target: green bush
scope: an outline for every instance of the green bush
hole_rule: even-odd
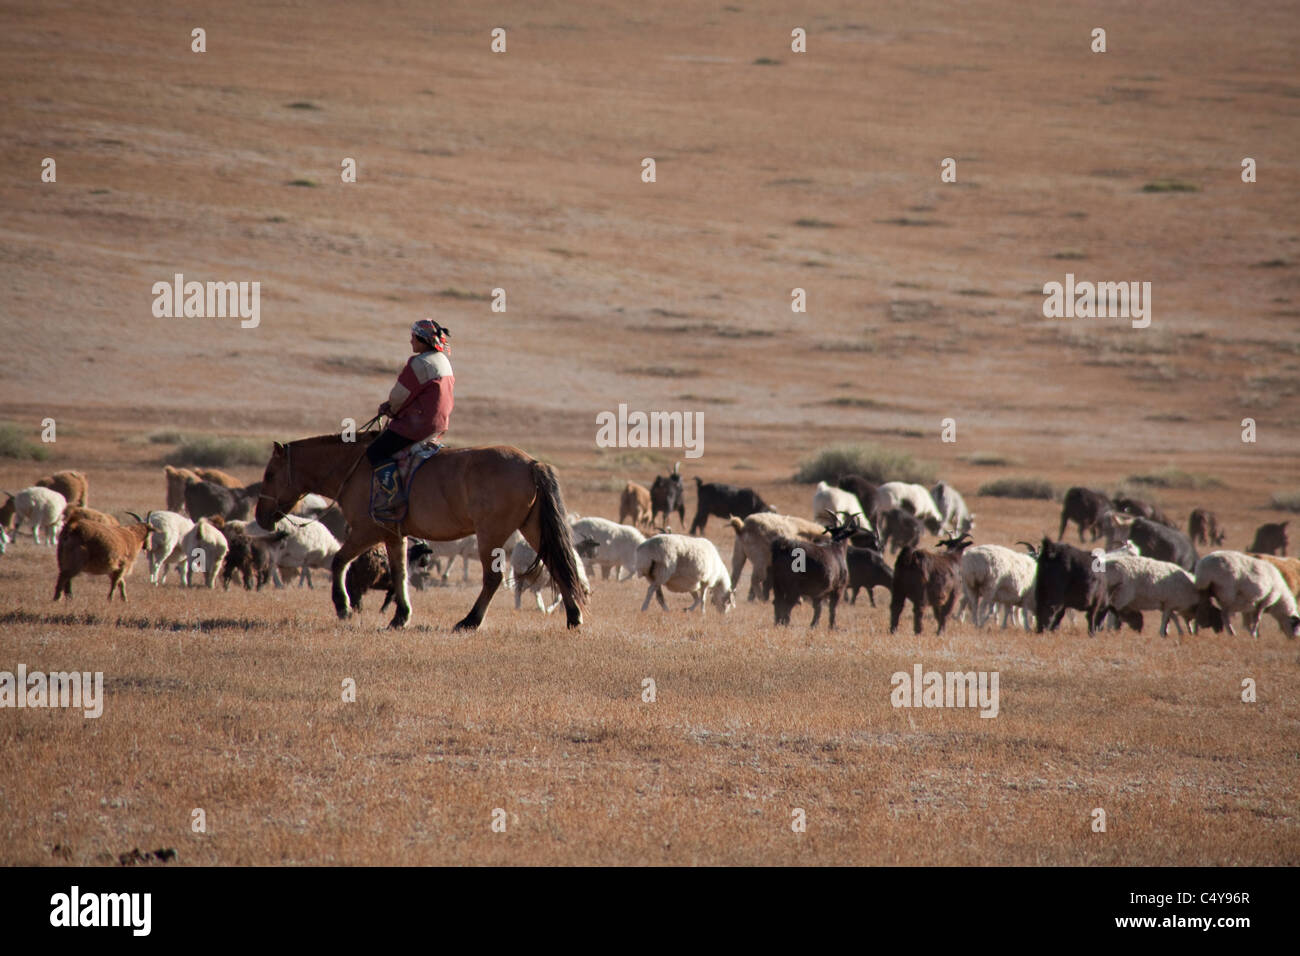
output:
[[[1211,489],[1224,487],[1224,482],[1213,476],[1186,472],[1175,468],[1167,468],[1158,472],[1130,475],[1127,479],[1128,483],[1159,488],[1197,490]]]
[[[49,457],[49,451],[43,444],[35,443],[27,440],[22,429],[11,423],[0,423],[0,458],[43,461]]]
[[[897,452],[871,443],[842,443],[822,448],[800,463],[792,480],[802,483],[813,483],[824,481],[835,483],[840,476],[850,473],[859,474],[876,484],[891,481],[917,482],[929,486],[935,481],[936,468],[930,463],[916,460],[909,454]]]
[[[1042,479],[1026,478],[1001,478],[980,486],[977,492],[979,496],[1027,499],[1052,500],[1056,498],[1056,491],[1050,483]]]
[[[270,455],[270,442],[239,438],[198,437],[187,440],[165,458],[163,462],[176,466],[224,467],[239,465],[265,465]]]

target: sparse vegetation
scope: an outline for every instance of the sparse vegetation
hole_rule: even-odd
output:
[[[299,110],[319,110],[322,108],[309,101],[296,101],[287,105],[287,108]]]
[[[1271,503],[1272,507],[1293,512],[1300,512],[1300,489],[1274,493],[1271,497]]]
[[[859,474],[876,483],[894,480],[931,484],[935,481],[936,470],[933,464],[915,459],[910,455],[869,443],[841,443],[822,448],[799,464],[793,478],[796,482],[809,484],[821,481],[835,482],[842,475],[849,473]]]
[[[1192,473],[1174,468],[1167,468],[1157,472],[1131,475],[1126,479],[1129,483],[1167,489],[1205,490],[1225,487],[1224,482],[1214,476]]]
[[[1145,193],[1191,192],[1199,192],[1199,186],[1180,180],[1171,178],[1165,178],[1152,181],[1145,184],[1141,191]]]
[[[781,61],[779,60],[767,57],[759,57],[753,61],[753,65],[780,65]]]
[[[441,297],[465,301],[489,301],[491,298],[490,294],[470,291],[454,287],[447,287],[436,293]]]
[[[963,458],[968,464],[979,467],[1004,467],[1018,464],[1017,460],[1002,455],[987,453],[974,453]]]
[[[806,217],[795,220],[794,224],[796,226],[806,228],[836,228],[837,224],[827,221],[810,217]]]
[[[288,185],[297,187],[314,188],[320,185],[315,181],[308,178],[300,178],[289,181]]]
[[[687,368],[680,368],[669,366],[656,365],[654,366],[640,366],[623,369],[623,372],[627,374],[667,378],[687,378],[696,377],[700,375],[699,369]]]
[[[49,456],[49,451],[43,444],[31,441],[27,439],[23,430],[13,423],[0,423],[0,458],[45,461]]]
[[[265,465],[270,453],[270,442],[242,438],[204,437],[190,437],[164,458],[164,463],[181,466],[224,467],[243,465]]]
[[[981,496],[1007,498],[1053,500],[1057,497],[1056,491],[1048,481],[1035,478],[1011,477],[995,480],[981,485],[976,493]]]

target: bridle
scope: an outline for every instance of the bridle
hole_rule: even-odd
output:
[[[364,447],[361,452],[346,473],[333,499],[336,504],[344,488],[356,470],[362,460],[367,455]],[[292,461],[291,456],[292,442],[284,444],[286,464],[286,481],[292,486]],[[301,522],[293,520],[297,517],[282,511],[280,518],[275,520],[289,520],[300,528],[320,521],[320,514],[308,520]],[[362,426],[359,430],[364,432],[379,421],[382,416],[376,415]],[[264,492],[259,493],[258,500],[266,499],[271,501],[278,510],[279,506],[278,499]]]

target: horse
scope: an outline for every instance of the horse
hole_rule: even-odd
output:
[[[553,577],[565,605],[568,628],[580,626],[587,595],[575,565],[571,535],[555,470],[514,447],[498,446],[443,449],[419,466],[408,490],[408,513],[399,526],[375,522],[369,515],[371,472],[364,448],[380,434],[374,431],[357,435],[354,443],[333,434],[274,444],[255,511],[257,524],[270,530],[307,492],[335,498],[351,530],[332,562],[332,600],[339,619],[347,620],[352,612],[344,583],[349,563],[376,543],[384,543],[397,600],[390,628],[406,627],[411,613],[407,587],[405,534],[442,542],[475,534],[483,569],[482,588],[470,612],[454,626],[456,630],[477,629],[502,579],[505,562],[494,560],[507,539],[517,528]]]

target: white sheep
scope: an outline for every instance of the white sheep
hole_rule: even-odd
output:
[[[1037,562],[1029,555],[1001,546],[989,544],[970,547],[964,550],[961,560],[961,574],[965,602],[971,607],[974,626],[983,627],[995,611],[995,605],[1000,604],[1004,608],[1002,628],[1007,628],[1015,608],[1021,609],[1024,628],[1029,631],[1031,614],[1036,613],[1035,592],[1035,581]]]
[[[42,531],[48,546],[54,546],[67,502],[64,496],[58,492],[44,487],[32,486],[21,490],[10,497],[0,509],[0,525],[11,529],[15,541],[25,521],[31,522],[33,537],[36,544],[42,544]]]
[[[938,533],[943,525],[943,517],[934,502],[928,489],[918,484],[899,482],[887,482],[877,487],[874,511],[880,515],[894,508],[902,508],[910,512],[923,521],[932,533]]]
[[[662,593],[665,587],[674,592],[691,593],[696,600],[686,611],[691,611],[698,607],[704,612],[710,597],[717,610],[725,614],[735,606],[730,576],[716,547],[707,538],[673,534],[658,534],[647,539],[637,547],[635,558],[636,575],[648,579],[649,585],[641,610],[646,611],[652,598],[656,597],[664,611],[669,610]]]
[[[179,569],[185,587],[193,586],[195,573],[200,571],[205,574],[205,584],[208,589],[212,589],[228,550],[228,543],[220,530],[205,517],[200,519],[182,538],[180,547],[184,560]]]
[[[1294,597],[1277,566],[1243,553],[1230,551],[1215,551],[1200,558],[1195,567],[1195,585],[1202,594],[1215,600],[1221,609],[1224,625],[1230,635],[1235,635],[1230,622],[1231,614],[1240,611],[1243,615],[1243,621],[1254,637],[1258,638],[1260,617],[1265,611],[1275,618],[1288,638],[1300,636],[1300,614]]]
[[[975,515],[968,511],[965,501],[957,490],[945,481],[939,481],[930,490],[931,497],[942,518],[942,528],[958,535],[971,531],[975,525]]]
[[[311,568],[331,568],[334,556],[340,550],[340,543],[323,523],[316,521],[302,523],[298,520],[283,518],[277,525],[270,542],[273,565],[283,571],[299,570],[298,583],[300,587],[305,583],[309,588],[314,588],[311,575]],[[256,525],[251,525],[246,529],[251,536]]]
[[[182,548],[182,542],[194,527],[194,522],[184,515],[171,511],[150,511],[145,517],[150,529],[149,557],[150,581],[156,585],[164,584],[170,566],[187,560],[188,552]],[[182,569],[181,576],[185,581],[185,573]]]
[[[626,568],[628,578],[635,577],[635,556],[637,547],[646,540],[644,534],[634,527],[598,517],[581,517],[571,522],[571,533],[575,544],[587,540],[594,541],[596,546],[595,556],[588,561],[587,571],[590,576],[593,566],[600,566],[603,579],[608,579],[613,569],[615,581],[623,580],[622,573]]]
[[[556,588],[549,572],[534,550],[521,538],[510,551],[510,564],[513,577],[516,609],[520,609],[523,592],[528,589],[535,594],[539,610],[550,615],[564,600]],[[590,584],[584,569],[583,561],[575,549],[573,556],[581,588],[585,594],[590,594]],[[543,601],[541,590],[551,588],[553,601],[548,607]]]
[[[1124,555],[1106,559],[1105,566],[1107,604],[1118,612],[1156,610],[1163,612],[1159,631],[1162,637],[1167,636],[1167,625],[1172,617],[1181,637],[1183,631],[1180,616],[1188,621],[1189,627],[1193,626],[1201,595],[1191,574],[1178,565],[1145,557]]]
[[[827,510],[837,516],[842,512],[859,517],[859,526],[866,530],[871,530],[872,526],[861,502],[853,493],[830,485],[823,480],[817,486],[812,497],[813,519],[817,521],[825,520]]]

